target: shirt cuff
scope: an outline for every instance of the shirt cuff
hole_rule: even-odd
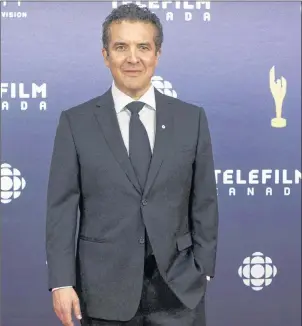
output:
[[[71,286],[62,286],[64,287],[60,287],[52,288],[52,292],[58,289],[67,288],[73,287]]]

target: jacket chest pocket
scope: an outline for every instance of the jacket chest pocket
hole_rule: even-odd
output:
[[[174,160],[181,162],[189,162],[193,163],[193,162],[195,158],[195,149],[194,147],[182,146],[180,147],[179,147],[174,150],[172,155]]]

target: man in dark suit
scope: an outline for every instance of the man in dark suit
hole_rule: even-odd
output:
[[[83,325],[205,326],[204,299],[208,277],[214,277],[217,241],[218,217],[217,198],[211,142],[206,115],[203,109],[174,98],[166,96],[153,87],[151,80],[160,55],[163,37],[162,26],[157,16],[150,11],[129,3],[113,10],[103,24],[103,54],[106,66],[112,71],[113,83],[106,93],[61,113],[56,133],[50,170],[47,199],[46,246],[48,268],[49,288],[52,292],[55,312],[64,325],[72,326],[72,311]],[[77,238],[77,208],[80,212],[79,226]]]

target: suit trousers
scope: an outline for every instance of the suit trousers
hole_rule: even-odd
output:
[[[189,309],[180,301],[164,281],[159,271],[153,254],[147,256],[146,254],[143,283],[142,295],[138,309],[134,317],[128,321],[119,321],[91,318],[87,316],[82,316],[81,325],[84,326],[165,326],[206,326],[205,315],[205,303],[204,296],[195,309]]]

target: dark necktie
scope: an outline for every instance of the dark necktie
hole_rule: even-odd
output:
[[[129,157],[139,182],[143,191],[146,181],[148,173],[150,163],[152,155],[149,140],[148,135],[144,126],[139,117],[139,111],[144,107],[145,103],[138,101],[134,101],[136,102],[132,102],[126,106],[131,113],[129,128]],[[150,257],[153,252],[148,235],[145,228],[145,243],[146,257]]]
[[[144,107],[145,103],[139,101],[135,101],[125,106],[130,110],[131,114],[129,129],[129,157],[139,182],[143,191],[145,184],[146,180],[152,155],[149,140],[148,135],[144,126],[139,117],[139,111]]]

